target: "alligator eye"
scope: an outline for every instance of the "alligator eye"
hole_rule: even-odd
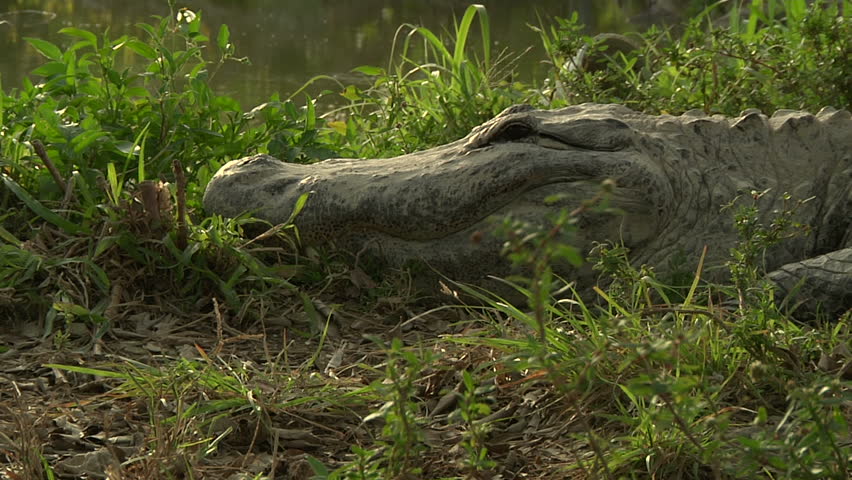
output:
[[[464,146],[464,150],[469,151],[496,143],[517,141],[535,135],[539,132],[539,123],[534,117],[522,113],[513,113],[508,117],[499,116],[486,123],[475,128],[467,138]]]
[[[587,150],[598,151],[617,151],[622,150],[630,146],[632,142],[632,129],[625,123],[616,119],[581,119],[561,124],[553,123],[543,126],[543,136],[550,137],[567,145]]]
[[[491,143],[502,142],[509,142],[519,140],[532,135],[536,133],[536,130],[528,123],[520,121],[513,121],[503,125],[495,132],[494,132],[489,140]]]

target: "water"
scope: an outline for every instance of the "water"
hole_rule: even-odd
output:
[[[235,97],[246,107],[262,102],[276,91],[285,97],[316,75],[332,75],[346,83],[355,81],[350,69],[360,65],[386,66],[394,34],[401,23],[411,23],[425,26],[436,32],[451,30],[454,16],[459,19],[470,1],[444,0],[198,0],[178,2],[176,6],[203,12],[203,33],[214,39],[222,22],[228,24],[239,56],[247,56],[253,65],[231,64],[217,74],[214,87],[220,92]],[[44,38],[64,46],[72,41],[56,32],[67,25],[100,33],[108,29],[112,39],[124,34],[144,37],[144,33],[135,26],[136,22],[151,21],[153,15],[168,15],[167,1],[156,0],[0,0],[0,73],[4,90],[18,87],[24,77],[44,60],[22,38],[29,36]],[[539,24],[538,14],[545,19],[555,16],[569,17],[575,9],[592,33],[604,31],[624,32],[641,28],[650,21],[664,20],[666,16],[682,14],[677,7],[661,8],[662,0],[555,0],[545,1],[483,0],[489,14],[492,35],[497,51],[505,47],[517,52],[533,47],[519,62],[522,78],[529,80],[540,73],[543,52],[537,36],[526,24]],[[480,36],[476,26],[471,38]],[[326,83],[326,88],[338,88],[332,83]]]

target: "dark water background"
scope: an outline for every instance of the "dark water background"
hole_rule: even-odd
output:
[[[460,18],[470,1],[436,0],[178,0],[175,5],[202,12],[203,32],[214,40],[222,23],[228,24],[239,56],[247,56],[253,65],[230,64],[216,75],[214,88],[241,101],[244,108],[263,101],[276,91],[286,97],[315,75],[324,74],[335,76],[344,83],[355,81],[350,69],[360,65],[386,66],[394,34],[401,23],[411,23],[425,26],[436,32],[452,31],[453,18]],[[44,60],[22,38],[29,36],[44,38],[66,47],[72,41],[56,32],[63,27],[73,26],[99,33],[109,29],[111,39],[126,34],[144,38],[144,33],[134,25],[142,21],[152,22],[152,15],[169,15],[168,3],[164,0],[0,0],[0,78],[5,91],[20,86],[21,79]],[[636,31],[652,23],[673,22],[686,13],[687,0],[553,0],[547,1],[486,0],[478,2],[487,6],[495,48],[520,52],[533,47],[518,63],[521,79],[531,81],[542,69],[543,52],[537,35],[527,26],[556,16],[569,17],[576,10],[591,33]],[[479,29],[475,26],[470,38],[479,38]]]

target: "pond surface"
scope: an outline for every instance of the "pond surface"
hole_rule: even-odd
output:
[[[344,83],[352,83],[352,68],[362,65],[386,66],[395,31],[403,23],[423,25],[437,33],[452,30],[454,18],[460,18],[470,1],[443,0],[178,0],[176,6],[202,12],[203,32],[214,39],[221,23],[228,25],[239,56],[249,57],[252,66],[232,64],[217,74],[215,88],[238,99],[245,108],[265,100],[275,91],[286,97],[315,75],[325,74],[337,77]],[[18,87],[23,78],[44,59],[22,39],[28,36],[44,38],[65,47],[71,41],[56,32],[66,26],[73,26],[99,33],[109,29],[111,39],[126,34],[143,38],[145,34],[134,25],[138,22],[151,22],[153,15],[169,15],[166,0],[0,0],[0,73],[4,90]],[[505,47],[517,53],[533,47],[518,63],[521,79],[531,80],[542,67],[543,52],[537,36],[527,24],[539,25],[539,16],[547,21],[554,16],[568,17],[576,10],[591,33],[606,31],[623,32],[644,28],[648,23],[671,21],[684,13],[678,6],[687,2],[655,0],[554,0],[547,1],[485,0],[480,2],[488,8],[492,38],[498,51]],[[479,37],[478,26],[474,26],[471,38]]]

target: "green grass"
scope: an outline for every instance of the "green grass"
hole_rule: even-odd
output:
[[[491,118],[509,105],[527,102],[531,94],[523,85],[511,81],[516,55],[506,52],[491,52],[492,41],[487,11],[482,5],[471,5],[454,28],[451,42],[446,41],[438,34],[424,27],[406,24],[397,30],[387,67],[359,66],[353,70],[367,75],[373,80],[371,88],[364,90],[348,85],[341,95],[349,103],[338,111],[347,119],[331,123],[331,127],[346,137],[344,143],[355,156],[368,157],[388,156],[420,150],[466,135],[472,127]],[[470,47],[474,25],[478,25],[480,36],[475,49]]]
[[[733,115],[744,109],[850,107],[850,1],[806,7],[804,0],[763,1],[725,29],[710,23],[727,4],[713,4],[677,34],[655,30],[636,36],[641,48],[626,55],[605,56],[605,68],[592,73],[568,67],[579,49],[596,47],[575,19],[543,19],[538,26],[550,72],[530,85],[513,81],[512,52],[492,52],[487,10],[471,5],[447,36],[411,24],[400,27],[387,67],[357,66],[374,81],[369,89],[341,85],[339,109],[321,116],[311,98],[302,106],[273,94],[267,103],[248,109],[211,88],[218,68],[237,59],[227,26],[208,39],[195,12],[173,8],[164,18],[139,26],[139,37],[116,37],[65,27],[66,44],[27,40],[46,61],[23,83],[0,96],[0,315],[12,325],[39,325],[42,350],[18,350],[15,342],[0,339],[1,361],[36,362],[62,380],[50,402],[26,389],[40,377],[0,398],[0,449],[11,473],[23,478],[52,478],[65,460],[38,433],[58,428],[103,434],[123,452],[117,469],[128,478],[223,478],[240,471],[248,478],[271,478],[304,470],[326,479],[547,477],[552,478],[849,478],[851,454],[850,316],[802,325],[778,309],[757,265],[763,249],[801,230],[782,211],[771,225],[755,225],[750,209],[730,213],[732,225],[749,225],[732,249],[730,285],[706,285],[700,268],[680,285],[667,285],[616,246],[602,246],[589,260],[612,283],[595,288],[597,303],[557,293],[563,286],[549,267],[555,259],[576,262],[585,254],[559,242],[560,233],[575,228],[572,213],[562,213],[549,232],[517,232],[520,226],[506,223],[510,260],[526,266],[531,278],[509,279],[527,303],[515,304],[466,285],[453,286],[480,300],[477,306],[446,304],[427,311],[406,288],[406,272],[389,272],[374,280],[337,252],[297,251],[298,233],[291,224],[266,225],[253,219],[207,217],[200,209],[201,194],[213,173],[227,161],[260,151],[303,164],[337,155],[378,157],[418,150],[457,139],[505,107],[523,101],[547,108],[585,101],[620,102],[644,111],[678,113],[692,108]],[[142,440],[123,445],[121,435]]]
[[[589,101],[622,103],[640,111],[678,113],[691,109],[701,109],[708,113],[735,115],[750,107],[769,112],[783,108],[817,111],[827,105],[848,109],[852,97],[852,81],[849,74],[852,49],[848,41],[852,31],[849,21],[850,2],[814,2],[817,6],[808,8],[804,0],[763,0],[741,8],[741,2],[715,2],[687,23],[683,32],[678,34],[653,28],[646,32],[630,36],[638,46],[635,52],[608,54],[599,40],[584,35],[576,16],[570,19],[557,19],[553,25],[537,27],[552,67],[550,75],[539,92],[552,105],[575,104]],[[604,68],[591,72],[573,68],[572,60],[583,47],[606,57]],[[730,7],[726,23],[715,20],[725,7]]]

